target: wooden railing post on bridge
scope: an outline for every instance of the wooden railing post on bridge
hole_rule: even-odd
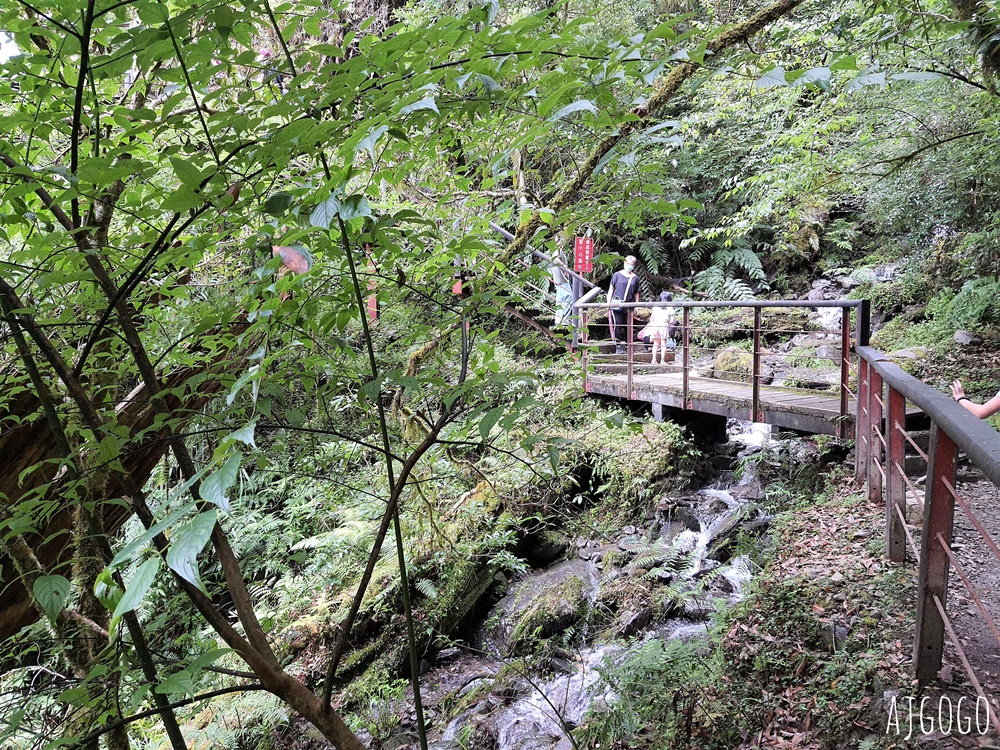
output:
[[[954,498],[948,486],[954,483],[957,448],[950,436],[932,422],[930,433],[930,440],[918,577],[916,629],[913,660],[915,665],[915,675],[921,685],[936,678],[941,666],[945,630],[943,620],[934,601],[935,595],[943,607],[946,602],[949,558],[938,537],[942,538],[945,544],[951,545],[954,507]]]
[[[869,300],[861,300],[857,306],[857,314],[856,347],[865,347],[869,346],[870,340],[870,312],[871,304]]]
[[[842,307],[841,337],[840,389],[840,418],[836,427],[836,437],[841,438],[847,437],[848,395],[849,368],[850,358],[850,307]]]
[[[869,374],[872,369],[866,359],[859,357],[859,365],[858,390],[856,401],[855,456],[855,477],[858,482],[865,481],[869,467],[870,427],[870,412],[868,408]]]
[[[685,410],[690,409],[692,405],[690,400],[689,385],[690,359],[690,308],[686,306],[683,308],[682,325],[682,398]]]
[[[627,391],[629,395],[629,399],[636,399],[636,394],[633,388],[634,339],[634,308],[630,307],[627,310]]]
[[[886,553],[891,562],[905,563],[906,555],[906,542],[904,522],[906,507],[904,470],[905,472],[905,437],[903,433],[905,425],[905,397],[890,384],[888,390],[888,404],[884,428],[887,445],[885,466],[886,484],[885,502],[886,514]]]
[[[867,472],[869,502],[877,502],[883,499],[883,480],[882,467],[883,445],[884,436],[880,434],[883,430],[883,380],[881,375],[874,367],[868,366],[868,421],[869,429],[867,433],[868,439],[868,457],[869,461]]]
[[[760,408],[761,352],[761,329],[762,307],[754,307],[752,367],[752,385],[751,422],[763,422],[763,414]]]

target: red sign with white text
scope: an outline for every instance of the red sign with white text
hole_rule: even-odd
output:
[[[578,273],[589,272],[593,270],[593,264],[594,242],[593,238],[587,237],[575,237],[574,270]]]

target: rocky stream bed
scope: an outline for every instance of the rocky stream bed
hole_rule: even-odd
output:
[[[641,526],[625,526],[609,538],[566,538],[560,543],[547,538],[542,564],[508,585],[505,592],[476,626],[425,662],[420,684],[430,747],[443,750],[473,747],[501,750],[562,750],[573,746],[567,734],[591,711],[600,711],[618,698],[601,676],[603,667],[625,660],[633,649],[651,640],[704,638],[713,614],[741,599],[751,575],[748,559],[734,554],[735,538],[744,530],[764,534],[770,519],[755,506],[761,488],[751,470],[743,471],[738,480],[730,469],[708,486],[687,495],[661,497]],[[376,719],[381,711],[384,725],[396,727],[387,737],[364,736],[369,747],[389,750],[418,745],[411,691],[401,699],[371,708]],[[758,450],[769,440],[769,426],[732,423],[730,444],[719,449],[732,460]]]

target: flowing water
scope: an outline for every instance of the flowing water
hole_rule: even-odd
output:
[[[653,640],[704,638],[717,600],[732,604],[740,600],[752,576],[748,559],[738,556],[719,563],[715,544],[745,527],[762,526],[769,520],[754,509],[753,501],[761,492],[750,466],[745,466],[738,478],[728,471],[714,484],[666,506],[647,530],[624,529],[617,547],[623,550],[643,545],[676,562],[670,573],[674,584],[693,586],[710,574],[698,607],[689,607],[667,622],[651,623],[648,617],[631,634],[633,638],[600,643],[598,632],[590,633],[585,621],[576,623],[579,645],[574,651],[560,651],[536,674],[523,674],[512,632],[518,608],[532,607],[541,595],[557,591],[574,578],[579,580],[577,605],[585,610],[597,600],[601,587],[631,574],[627,562],[603,565],[594,559],[570,559],[533,573],[510,587],[506,596],[497,603],[471,642],[478,648],[450,648],[438,654],[433,665],[420,681],[430,727],[428,744],[436,750],[455,750],[470,746],[512,750],[572,750],[568,733],[590,712],[612,704],[618,699],[601,678],[601,666],[628,658],[630,644]],[[768,426],[737,422],[731,430],[731,440],[742,445],[740,456],[760,450],[770,439]],[[412,725],[383,742],[372,741],[371,747],[398,748],[415,743]],[[578,555],[617,546],[604,542],[578,545]],[[446,707],[460,702],[466,708],[451,716]]]

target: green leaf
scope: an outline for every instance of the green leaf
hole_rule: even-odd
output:
[[[852,55],[846,55],[838,58],[833,62],[829,66],[832,71],[849,70],[857,70],[858,68],[856,57]]]
[[[769,88],[788,85],[785,76],[785,70],[781,65],[770,70],[754,82],[754,88]]]
[[[487,442],[492,429],[502,416],[504,412],[503,407],[497,407],[488,411],[480,422],[479,427],[480,432],[483,442]]]
[[[255,443],[255,430],[257,422],[255,419],[243,427],[229,434],[224,440],[235,440],[245,444],[253,448],[257,447]]]
[[[195,687],[193,675],[186,670],[182,670],[169,675],[154,687],[155,692],[167,695],[176,695],[193,696],[195,692]]]
[[[94,585],[94,593],[100,603],[108,610],[114,611],[121,599],[123,593],[121,588],[113,581],[111,570],[106,568],[99,575]]]
[[[161,559],[157,554],[143,562],[136,571],[114,611],[112,619],[112,629],[124,614],[135,609],[141,602],[151,587],[160,568]]]
[[[548,119],[551,122],[559,120],[575,112],[584,111],[588,111],[595,114],[597,113],[597,108],[591,100],[578,100],[561,108],[550,116]]]
[[[426,97],[409,105],[407,105],[400,109],[400,114],[403,115],[409,114],[416,111],[425,110],[431,110],[437,113],[439,113],[434,97]]]
[[[205,547],[217,521],[217,511],[213,509],[198,515],[188,523],[178,529],[172,538],[166,556],[167,566],[183,579],[194,585],[204,593],[208,594],[201,581],[197,566],[197,557]]]
[[[202,173],[191,163],[178,157],[171,156],[170,161],[173,167],[175,173],[181,183],[190,188],[195,189],[199,188],[203,177]]]
[[[368,217],[372,216],[370,207],[366,198],[362,195],[352,195],[344,199],[341,203],[339,210],[340,217],[345,222],[358,217]]]
[[[283,191],[277,191],[269,196],[266,200],[264,206],[264,211],[269,215],[276,217],[281,217],[291,208],[294,198],[293,194]]]
[[[359,142],[355,148],[355,153],[361,150],[365,150],[370,154],[372,161],[376,161],[375,147],[378,141],[384,134],[388,132],[388,126],[384,125],[380,125],[372,130],[363,138]]]
[[[248,371],[239,377],[232,387],[227,397],[227,406],[231,406],[237,395],[242,388],[253,379],[260,377],[262,371],[259,364],[250,367]]]
[[[831,69],[828,67],[816,67],[806,71],[796,79],[793,83],[797,86],[812,84],[819,84],[822,82],[829,82],[831,78]]]
[[[59,614],[63,609],[71,591],[71,585],[68,579],[60,575],[46,575],[37,577],[33,585],[33,593],[35,601],[43,610],[50,621],[54,623]]]
[[[178,520],[189,512],[193,503],[190,503],[173,511],[165,518],[152,526],[126,545],[112,560],[107,567],[108,570],[114,570],[129,562],[152,538],[168,529]],[[191,481],[185,483],[172,497],[176,497],[187,490],[193,483],[199,479],[207,467],[203,467]]]
[[[237,477],[242,458],[241,454],[235,453],[217,470],[208,476],[202,484],[200,490],[202,498],[216,505],[224,512],[229,513],[230,507],[226,493],[234,483]]]
[[[317,206],[310,215],[309,221],[312,226],[324,229],[329,229],[339,213],[341,205],[339,200],[336,195],[332,195]]]
[[[857,91],[864,87],[874,85],[884,85],[886,81],[885,72],[872,73],[862,72],[848,83],[847,91]]]
[[[551,468],[554,474],[558,474],[559,469],[560,451],[558,446],[553,444],[547,445],[547,451]]]

